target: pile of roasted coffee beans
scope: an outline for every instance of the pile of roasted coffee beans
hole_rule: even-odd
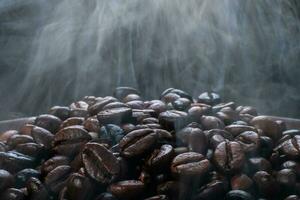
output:
[[[33,122],[25,125],[19,130],[11,130],[0,134],[0,200],[46,200],[50,199],[69,200],[136,200],[140,199],[155,200],[240,200],[269,199],[300,200],[300,130],[287,130],[283,121],[273,121],[266,117],[258,116],[256,110],[249,106],[238,106],[233,102],[222,103],[219,95],[215,93],[203,93],[195,99],[183,90],[170,88],[163,92],[159,100],[144,100],[136,89],[127,87],[118,87],[113,96],[101,97],[87,96],[67,107],[56,106],[51,108],[48,114],[37,116]]]

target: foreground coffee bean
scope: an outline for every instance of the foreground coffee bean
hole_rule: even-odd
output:
[[[112,152],[111,152],[102,145],[101,144],[93,143],[88,143],[87,145],[86,143],[84,150],[83,149],[82,160],[86,171],[90,176],[90,177],[103,184],[107,184],[109,183],[117,177],[120,172],[120,167],[119,162]]]
[[[91,96],[84,97],[67,106],[55,106],[50,109],[49,114],[41,114],[17,130],[7,131],[0,135],[0,200],[125,200],[129,199],[146,200],[262,200],[270,199],[279,200],[299,199],[300,191],[300,130],[289,130],[283,121],[277,121],[258,115],[256,109],[250,106],[240,106],[233,102],[222,102],[218,94],[209,92],[200,94],[196,99],[183,90],[171,88],[164,91],[159,100],[145,100],[135,88],[121,87],[116,89],[114,96],[99,97]]]

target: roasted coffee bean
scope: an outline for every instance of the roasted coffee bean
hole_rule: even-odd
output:
[[[238,174],[240,175],[236,175],[231,178],[231,188],[234,190],[240,190],[249,191],[253,185],[253,181],[245,174]]]
[[[251,158],[248,160],[248,164],[247,166],[249,170],[249,173],[252,174],[256,173],[258,171],[262,171],[271,172],[272,168],[272,166],[270,162],[264,158],[260,157],[253,157],[255,158]]]
[[[1,192],[8,188],[9,187],[13,186],[14,183],[14,179],[13,175],[9,172],[5,170],[1,169],[0,170],[0,192]]]
[[[184,91],[179,89],[169,88],[165,90],[161,95],[161,97],[162,97],[170,93],[176,94],[180,96],[181,97],[189,99],[191,101],[193,101],[192,97],[187,93]]]
[[[134,109],[144,109],[145,105],[143,101],[139,100],[135,100],[133,101],[127,102],[126,104],[129,108]]]
[[[36,127],[35,125],[27,123],[27,124],[24,125],[20,128],[19,133],[19,134],[23,135],[27,135],[32,136],[31,133],[33,128]]]
[[[110,96],[103,98],[102,100],[88,107],[88,111],[91,116],[97,115],[100,111],[102,111],[104,106],[108,104],[113,102],[117,102],[117,99],[113,97],[108,97]]]
[[[160,149],[157,149],[153,151],[150,157],[147,161],[147,164],[150,169],[155,173],[159,173],[166,170],[170,164],[174,156],[174,150],[172,146],[167,144],[160,146]]]
[[[213,180],[200,188],[192,199],[195,200],[212,200],[222,199],[226,193],[226,187],[222,181],[218,180]]]
[[[200,122],[202,116],[205,115],[210,115],[212,112],[212,107],[210,105],[198,103],[193,103],[192,105],[191,103],[191,108],[189,108],[188,113],[190,117],[193,121]]]
[[[109,189],[112,194],[118,198],[123,199],[136,199],[142,196],[144,191],[145,186],[144,185],[141,181],[133,180],[125,180],[127,181],[122,181],[114,183],[109,186]]]
[[[204,155],[207,153],[208,147],[208,142],[206,136],[201,129],[196,128],[192,128],[192,129],[189,135],[188,136],[188,145],[189,151],[194,152],[200,153],[200,154]]]
[[[39,179],[32,177],[27,181],[26,186],[28,193],[28,198],[31,200],[45,200],[50,199],[50,196],[47,190]]]
[[[187,118],[188,116],[186,112],[179,111],[175,110],[170,110],[160,113],[159,118],[158,118],[161,125],[167,130],[172,130],[176,129],[177,130],[183,127],[187,124]]]
[[[256,132],[250,131],[245,131],[236,137],[236,141],[240,143],[241,144],[243,149],[246,154],[254,154],[258,153],[260,146],[260,140],[259,136]]]
[[[157,100],[152,100],[154,101],[150,101],[150,105],[146,107],[148,108],[146,109],[149,109],[154,110],[154,111],[157,117],[160,113],[161,113],[166,111],[167,109],[166,105],[163,101]]]
[[[152,150],[158,139],[158,134],[154,131],[151,129],[139,129],[131,132],[124,136],[121,140],[119,144],[121,149],[121,154],[125,157],[129,158],[139,156],[143,154],[148,151]]]
[[[281,169],[292,169],[296,174],[299,179],[300,177],[300,163],[298,163],[294,161],[287,161],[285,162],[281,165]]]
[[[202,116],[201,119],[201,123],[204,130],[215,129],[223,129],[225,125],[224,124],[219,118],[212,116]]]
[[[112,152],[105,148],[103,145],[95,143],[90,143],[86,144],[82,154],[82,160],[86,171],[89,175],[92,178],[101,183],[106,184],[110,183],[111,182],[119,175],[120,171],[120,165],[118,159],[114,156]]]
[[[5,131],[5,132],[0,134],[0,140],[1,142],[5,142],[11,137],[15,135],[19,135],[19,132],[16,130],[7,130],[9,131]]]
[[[32,156],[30,157],[35,157],[37,160],[43,158],[45,155],[45,150],[44,145],[33,143],[26,143],[24,144],[20,144],[15,147],[15,151],[16,151],[25,155]]]
[[[259,171],[254,174],[253,179],[255,181],[255,185],[257,188],[259,193],[264,197],[273,198],[271,197],[276,197],[279,191],[279,187],[275,180],[274,179],[268,172],[263,171]]]
[[[54,150],[60,154],[63,155],[69,156],[76,155],[87,142],[92,139],[90,135],[88,133],[82,126],[76,126],[78,125],[74,126],[70,126],[60,130],[54,137]]]
[[[19,189],[14,188],[10,188],[6,190],[0,194],[0,199],[3,200],[25,200],[25,195],[23,191]]]
[[[226,173],[234,173],[240,171],[243,167],[245,160],[245,156],[242,147],[239,143],[235,142],[232,142],[227,141],[220,143],[216,148],[216,149],[214,153],[213,159],[217,167],[222,171]]]
[[[7,146],[8,144],[11,149],[15,148],[18,144],[30,143],[34,142],[33,138],[31,136],[25,135],[14,135],[10,137],[7,141]]]
[[[124,103],[120,102],[116,101],[118,102],[113,102],[106,104],[103,108],[103,110],[114,109],[115,108],[128,107],[128,105]]]
[[[37,144],[40,144],[44,146],[47,150],[51,148],[52,147],[52,143],[54,138],[54,135],[52,133],[45,129],[40,127],[34,126],[36,127],[33,127],[31,134],[34,140]]]
[[[21,170],[26,168],[30,168],[34,166],[35,164],[35,159],[29,156],[16,152],[8,151],[10,152],[0,152],[0,169],[4,169],[10,172],[11,173],[15,173]]]
[[[206,159],[203,155],[195,152],[189,152],[181,154],[180,154],[173,159],[171,166],[171,170],[175,175],[182,176],[206,176],[211,169],[211,166],[210,161]]]
[[[257,128],[262,130],[264,135],[265,135],[271,138],[276,142],[277,140],[281,138],[282,134],[282,130],[280,124],[266,117],[262,116],[257,116],[251,120],[251,124],[255,126]]]
[[[213,106],[212,109],[214,113],[216,113],[220,111],[221,111],[221,109],[228,107],[228,108],[235,109],[236,106],[234,102],[229,102],[227,103],[220,103],[216,105]]]
[[[71,110],[80,109],[82,109],[87,110],[87,109],[89,105],[84,101],[78,101],[73,103],[69,106]]]
[[[220,110],[220,111],[216,113],[216,116],[220,119],[227,125],[232,124],[233,122],[238,120],[239,118],[239,116],[237,112],[230,107],[225,107]]]
[[[292,169],[282,169],[276,173],[276,179],[277,181],[280,185],[281,192],[291,193],[294,192],[295,187],[297,179],[297,177],[295,173]]]
[[[99,195],[94,199],[96,200],[117,200],[117,198],[110,193],[106,192],[104,193],[103,193]]]
[[[221,98],[220,97],[217,93],[211,92],[212,93],[208,92],[205,92],[203,93],[198,96],[198,100],[196,100],[200,103],[202,103],[210,105],[215,105],[220,103],[221,102]]]
[[[191,101],[189,99],[185,98],[180,98],[172,102],[173,108],[174,106],[174,109],[178,110],[183,111],[189,108],[191,104]]]
[[[71,167],[67,165],[63,165],[56,167],[56,168],[49,172],[45,178],[45,184],[47,188],[51,191],[55,193],[57,193],[66,185],[67,181],[68,178],[71,172]]]
[[[280,145],[280,148],[279,148],[282,153],[288,156],[288,157],[292,159],[295,158],[299,158],[300,156],[300,136],[297,135],[293,137],[292,138],[285,141]]]
[[[272,139],[266,136],[261,136],[260,139],[260,155],[265,158],[269,158],[271,156],[273,149],[274,144],[273,143]]]
[[[300,200],[300,197],[296,195],[291,195],[287,197],[283,200]]]
[[[250,194],[244,191],[240,190],[231,190],[233,191],[229,191],[226,195],[225,200],[254,200],[254,197]]]
[[[85,121],[83,117],[71,117],[62,122],[61,127],[61,129],[67,127],[77,125],[83,125],[84,121]]]
[[[111,141],[113,145],[120,142],[120,140],[124,137],[124,133],[123,129],[116,125],[112,124],[108,124],[106,125],[101,127],[100,132],[100,138],[108,139],[111,140]]]
[[[139,95],[135,94],[129,94],[123,98],[122,101],[126,103],[131,101],[140,100],[141,100],[141,97]]]
[[[229,125],[225,127],[225,130],[229,132],[235,137],[246,131],[251,131],[256,132],[256,129],[255,128],[251,126],[244,125],[232,124],[234,125]]]
[[[120,100],[121,100],[125,97],[130,94],[135,94],[139,95],[140,94],[139,91],[134,88],[130,87],[117,87],[114,92],[114,96]]]
[[[73,173],[69,178],[67,185],[67,195],[70,199],[75,200],[88,200],[92,197],[94,192],[93,189],[93,185],[91,181],[86,177],[82,175],[77,173]]]
[[[241,114],[249,114],[253,116],[257,116],[257,112],[256,109],[250,106],[239,106],[236,108],[236,112],[237,111]]]
[[[34,169],[30,169],[30,168],[28,169],[24,169],[18,172],[15,176],[15,183],[17,188],[21,188],[25,186],[26,182],[32,177],[39,178],[40,176],[40,172]]]
[[[36,118],[34,124],[35,125],[39,127],[41,127],[49,131],[54,134],[55,133],[58,131],[60,126],[62,122],[59,118],[53,115],[45,114],[46,115],[41,115]]]
[[[0,152],[4,152],[7,151],[7,147],[5,143],[1,142],[0,143]]]
[[[119,124],[131,118],[132,114],[132,109],[130,108],[124,107],[121,107],[117,108],[109,109],[101,111],[97,114],[97,118],[98,118],[100,124]]]
[[[69,107],[55,106],[51,108],[49,112],[49,114],[53,115],[61,119],[62,120],[63,120],[67,119],[70,115],[70,109]]]
[[[42,164],[41,169],[42,174],[46,175],[51,171],[57,167],[63,165],[68,165],[70,162],[68,157],[64,156],[55,156],[46,161]]]
[[[165,195],[157,195],[155,196],[149,197],[143,200],[168,200],[169,198]]]

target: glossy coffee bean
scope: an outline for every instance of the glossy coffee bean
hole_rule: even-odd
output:
[[[172,104],[174,108],[174,109],[178,110],[183,111],[189,108],[191,104],[191,101],[189,99],[185,98],[180,98],[178,99],[173,102],[172,103]]]
[[[22,154],[36,158],[38,160],[44,157],[45,155],[45,149],[43,145],[34,143],[27,143],[23,144],[20,144],[16,146],[14,150],[17,152],[22,153]]]
[[[155,149],[147,161],[147,165],[150,169],[152,171],[155,173],[158,173],[164,171],[167,169],[171,162],[174,156],[174,150],[172,146],[167,144],[160,146],[160,149]]]
[[[169,198],[165,195],[157,195],[155,196],[149,197],[143,200],[168,200]]]
[[[210,105],[215,105],[220,103],[221,102],[221,98],[220,97],[217,93],[211,92],[205,92],[203,93],[198,96],[198,100],[196,100],[200,103],[204,103]]]
[[[236,109],[236,111],[240,113],[241,114],[249,114],[253,116],[257,116],[257,112],[255,108],[250,106],[238,106]]]
[[[231,190],[233,191],[229,191],[226,195],[225,200],[254,200],[254,197],[250,194],[242,190]]]
[[[191,108],[189,108],[188,113],[192,120],[198,122],[200,122],[201,117],[204,115],[210,115],[212,112],[212,107],[210,105],[198,103],[192,103],[191,106]]]
[[[42,174],[46,175],[47,174],[54,169],[59,166],[64,165],[69,165],[70,162],[68,157],[64,156],[55,156],[47,160],[42,164],[41,169]]]
[[[176,94],[180,96],[181,97],[186,98],[192,101],[193,100],[191,96],[186,92],[182,90],[173,88],[169,88],[165,90],[161,95],[161,97],[162,97],[170,93]]]
[[[124,136],[121,140],[119,144],[121,149],[121,152],[123,156],[129,158],[139,156],[143,154],[148,151],[152,150],[157,141],[158,137],[157,133],[154,131],[150,129],[139,129],[131,132]]]
[[[285,141],[280,145],[280,151],[284,154],[288,156],[288,157],[292,159],[295,158],[299,158],[300,156],[300,136],[297,135],[293,137],[292,138]]]
[[[31,136],[25,135],[14,135],[12,136],[7,140],[7,144],[11,149],[15,148],[18,144],[22,144],[27,143],[34,142],[33,138]]]
[[[142,196],[144,191],[145,186],[144,185],[141,181],[133,180],[125,180],[127,181],[122,181],[111,184],[109,187],[110,192],[115,196],[120,199],[136,199]]]
[[[251,131],[255,132],[257,131],[254,127],[246,125],[232,124],[233,125],[229,125],[225,127],[225,130],[231,133],[234,137],[237,136],[246,131]]]
[[[0,140],[1,142],[5,142],[11,137],[15,135],[19,135],[19,132],[16,130],[9,130],[7,131],[6,131],[0,134]]]
[[[295,186],[297,181],[297,177],[295,173],[292,169],[282,169],[276,173],[276,179],[279,184],[280,184],[282,192],[284,192],[284,191],[288,193],[290,192],[294,192]]]
[[[192,128],[190,133],[188,136],[188,145],[189,151],[194,152],[196,152],[204,155],[207,153],[208,147],[208,141],[206,137],[206,136],[201,129],[196,128]]]
[[[14,179],[13,175],[9,172],[5,170],[1,169],[0,170],[0,192],[1,192],[8,188],[9,187],[13,186],[14,183]]]
[[[35,161],[34,158],[31,157],[17,152],[13,152],[11,151],[9,152],[0,152],[0,169],[4,169],[10,172],[11,173],[15,173],[21,170],[26,168],[30,168],[34,166],[35,165]]]
[[[223,129],[225,126],[223,122],[218,118],[213,116],[202,116],[201,119],[201,123],[202,125],[204,130],[215,129]]]
[[[253,185],[253,181],[245,174],[238,174],[240,175],[236,175],[231,178],[231,188],[234,190],[242,190],[246,191],[250,190]]]
[[[248,165],[245,167],[248,167],[249,173],[252,174],[256,173],[258,171],[265,171],[270,173],[272,170],[272,166],[270,162],[264,158],[260,157],[253,157],[248,160]]]
[[[34,124],[35,125],[39,127],[41,127],[49,131],[54,134],[58,131],[60,126],[62,122],[59,118],[53,115],[45,114],[47,115],[41,115],[36,118]]]
[[[241,171],[244,165],[245,161],[245,154],[244,154],[242,146],[238,143],[236,142],[232,142],[227,141],[220,143],[216,148],[216,149],[214,153],[213,159],[217,167],[222,171],[226,173],[233,173]]]
[[[254,174],[253,179],[257,188],[258,192],[264,197],[273,198],[271,197],[276,197],[279,191],[279,187],[275,180],[274,179],[268,172],[263,171],[259,171]]]
[[[91,141],[91,137],[85,129],[81,126],[70,126],[60,130],[54,137],[54,143],[53,141],[55,151],[62,155],[70,156],[75,155],[79,152],[86,142],[87,143],[90,139]]]
[[[179,111],[175,110],[170,110],[160,113],[159,118],[158,116],[159,122],[162,126],[163,127],[167,130],[172,130],[176,129],[177,130],[183,127],[187,124],[187,118],[188,116],[186,112]]]
[[[40,172],[34,169],[27,168],[29,169],[24,169],[18,172],[15,176],[15,184],[17,188],[21,188],[25,186],[26,182],[32,177],[39,178],[40,176]]]
[[[120,108],[107,109],[99,112],[97,115],[98,120],[100,124],[119,124],[131,118],[132,114],[132,110],[131,108],[123,107],[118,107]]]
[[[296,195],[291,195],[287,197],[283,200],[300,200],[300,197]]]
[[[89,143],[87,144],[86,144],[82,154],[82,161],[85,169],[89,176],[95,180],[103,184],[106,184],[111,182],[119,175],[120,171],[120,165],[118,160],[113,154],[113,153],[103,146],[103,145],[95,143]]]
[[[110,193],[106,192],[104,193],[102,193],[95,198],[95,200],[117,200],[117,198]]]
[[[67,193],[69,198],[73,200],[81,200],[83,199],[88,200],[92,197],[94,192],[93,185],[89,178],[77,173],[74,173],[70,175],[67,185]]]
[[[274,144],[273,143],[272,139],[266,136],[260,136],[260,155],[265,158],[269,158],[271,156],[273,149]]]
[[[19,189],[14,188],[10,188],[6,190],[0,194],[0,199],[3,200],[25,200],[25,195],[23,191]]]
[[[63,120],[67,119],[70,115],[70,108],[68,107],[59,106],[55,106],[51,108],[49,112],[49,114],[53,115],[61,119],[62,120]]]
[[[193,200],[212,200],[223,199],[226,193],[226,187],[222,181],[218,180],[213,180],[200,188],[197,192],[197,193],[193,198]]]
[[[242,146],[243,149],[246,154],[257,154],[260,149],[260,140],[259,136],[256,132],[250,131],[246,131],[242,133],[235,138],[237,142],[239,142]]]
[[[117,87],[114,92],[114,96],[120,100],[121,100],[125,97],[130,94],[139,94],[139,91],[134,88],[130,87]]]
[[[46,200],[50,198],[50,196],[47,190],[39,179],[32,177],[26,182],[26,188],[28,193],[27,198],[29,198],[31,200]]]
[[[62,122],[60,129],[61,127],[61,129],[64,128],[71,126],[78,125],[83,125],[83,124],[85,120],[83,117],[71,117]]]
[[[45,181],[44,181],[47,188],[51,191],[55,193],[57,193],[66,185],[68,176],[70,175],[71,171],[71,167],[67,165],[63,165],[56,167],[56,168],[49,172],[45,178]]]
[[[96,115],[101,111],[102,111],[104,106],[108,104],[113,102],[117,102],[118,101],[117,99],[113,97],[108,96],[104,98],[94,104],[89,106],[88,109],[88,111],[91,117],[92,116]]]
[[[40,144],[44,146],[47,150],[51,148],[52,147],[52,143],[54,138],[54,135],[49,131],[43,128],[35,126],[36,127],[33,127],[31,134],[34,140],[37,144]]]
[[[211,169],[211,165],[210,161],[206,159],[203,155],[195,152],[186,152],[188,153],[184,153],[180,154],[174,158],[171,165],[171,172],[178,176],[204,176],[208,174],[208,173]]]

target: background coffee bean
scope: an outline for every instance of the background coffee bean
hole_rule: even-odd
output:
[[[6,188],[11,187],[14,183],[14,179],[13,175],[9,172],[5,170],[1,169],[0,170],[0,192],[4,191]]]
[[[142,196],[143,194],[144,189],[144,185],[141,181],[133,180],[125,180],[127,181],[123,181],[111,184],[109,188],[110,192],[115,196],[118,198],[123,199],[136,199]]]
[[[244,191],[240,190],[231,190],[233,191],[229,191],[226,195],[225,199],[228,200],[254,200],[254,199],[251,194],[248,193]]]
[[[35,125],[43,128],[49,131],[54,134],[55,133],[59,130],[60,125],[62,122],[59,118],[53,115],[45,114],[46,115],[41,115],[36,118],[34,124]]]

